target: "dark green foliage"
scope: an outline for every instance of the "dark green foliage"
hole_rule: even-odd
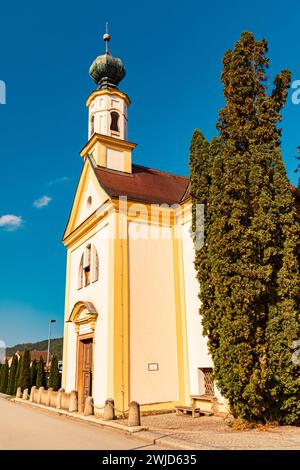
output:
[[[293,342],[300,338],[300,332],[299,261],[296,250],[299,245],[300,233],[299,222],[296,223],[297,217],[294,198],[289,188],[289,184],[281,154],[278,148],[275,160],[275,174],[274,178],[275,196],[275,206],[277,211],[278,225],[277,247],[279,251],[276,284],[276,306],[270,310],[266,333],[266,337],[269,348],[269,370],[267,386],[270,394],[270,401],[273,413],[278,421],[282,421],[287,424],[300,423],[300,366],[291,362],[291,353],[293,349]]]
[[[39,361],[37,365],[37,372],[36,385],[38,388],[42,386],[45,386],[45,365],[42,356],[41,356]]]
[[[20,375],[20,385],[23,392],[26,389],[30,390],[31,385],[31,381],[30,360],[30,354],[29,352],[26,348],[23,354],[21,370]]]
[[[56,355],[54,355],[51,362],[49,378],[49,382],[48,386],[51,387],[56,391],[60,388],[60,376],[58,366],[58,359]]]
[[[23,356],[21,355],[18,361],[18,364],[15,379],[14,390],[14,394],[16,394],[18,387],[22,386],[21,385],[21,376],[22,360]]]
[[[210,158],[210,144],[206,140],[202,133],[197,128],[193,133],[190,151],[190,164],[193,169],[190,176],[190,189],[192,198],[206,207],[208,197],[211,177]],[[194,232],[196,228],[194,224],[193,228]],[[195,221],[195,213],[193,220]]]
[[[30,369],[31,375],[31,387],[36,385],[37,375],[37,362],[35,358],[32,362]]]
[[[215,378],[222,393],[229,401],[233,414],[238,417],[261,422],[276,420],[282,423],[295,423],[299,419],[300,411],[296,404],[299,399],[299,368],[291,362],[293,341],[300,338],[299,323],[299,267],[296,252],[296,248],[300,233],[296,217],[295,206],[279,148],[281,132],[277,125],[281,118],[280,111],[285,102],[291,75],[287,70],[276,76],[272,93],[267,95],[265,70],[268,66],[266,41],[255,41],[252,33],[243,33],[233,51],[229,51],[224,55],[222,79],[226,101],[225,107],[221,110],[218,125],[221,137],[209,144],[199,132],[194,132],[191,148],[191,192],[193,203],[193,228],[196,224],[195,217],[196,204],[206,203],[205,224],[205,243],[202,249],[197,250],[195,264],[200,284],[201,313],[204,330],[209,340],[209,349],[213,357]]]
[[[10,367],[8,384],[6,393],[9,395],[14,395],[15,393],[15,381],[18,365],[18,358],[15,354],[12,359],[11,365]]]
[[[1,373],[0,392],[2,393],[6,393],[8,383],[9,375],[9,368],[7,360],[6,360],[5,364],[2,365],[1,369]]]

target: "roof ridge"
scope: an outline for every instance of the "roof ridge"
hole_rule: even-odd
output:
[[[189,180],[189,177],[187,176],[178,175],[178,174],[170,172],[167,171],[154,168],[143,165],[133,163],[132,166],[137,167],[143,168],[154,171],[155,172],[167,174],[180,178],[184,179]]]

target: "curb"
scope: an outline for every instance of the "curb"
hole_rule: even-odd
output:
[[[120,430],[127,433],[132,434],[144,431],[148,431],[148,427],[140,426],[128,427],[130,426],[125,426],[113,421],[105,421],[99,418],[94,417],[90,416],[84,416],[76,412],[70,412],[66,410],[50,407],[34,403],[17,398],[14,398],[10,401],[20,404],[38,408],[49,411],[62,416],[66,416],[78,420],[91,423],[105,427],[108,427]]]
[[[170,435],[163,434],[156,431],[152,431],[150,427],[149,431],[140,433],[138,436],[134,436],[150,445],[156,445],[164,449],[169,450],[179,450],[188,451],[200,449],[211,450],[216,450],[211,447],[201,447],[200,445],[196,448],[184,443],[179,439]]]

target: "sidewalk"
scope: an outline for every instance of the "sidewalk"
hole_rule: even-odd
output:
[[[127,420],[119,419],[115,421],[106,421],[90,416],[85,417],[78,413],[72,413],[31,403],[23,400],[9,398],[20,405],[38,407],[51,412],[74,419],[92,423],[99,426],[113,428],[130,434],[150,445],[157,445],[166,449],[189,450],[300,450],[300,428],[289,426],[271,428],[266,431],[257,430],[241,431],[233,431],[223,418],[214,416],[194,418],[186,415],[178,416],[174,413],[145,416],[141,418],[141,426],[133,428],[127,427]],[[10,399],[2,394],[1,398]]]
[[[168,414],[142,417],[142,425],[148,427],[151,434],[156,434],[155,443],[161,446],[167,445],[176,449],[219,450],[300,450],[300,427],[288,426],[271,428],[266,431],[257,430],[241,431],[236,432],[231,429],[223,418],[213,416],[209,417],[203,416],[196,418],[187,415],[177,416],[173,413]]]

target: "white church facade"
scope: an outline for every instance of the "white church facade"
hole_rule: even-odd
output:
[[[99,87],[88,97],[88,141],[82,150],[83,166],[63,240],[67,250],[67,263],[62,386],[68,391],[78,390],[80,410],[87,396],[93,397],[96,416],[100,414],[106,398],[114,398],[117,409],[124,411],[132,400],[139,402],[143,411],[172,409],[178,404],[189,405],[192,398],[200,400],[202,409],[210,409],[212,402],[221,411],[225,411],[225,404],[212,379],[213,364],[207,348],[207,342],[202,333],[198,294],[199,288],[194,267],[194,249],[190,231],[192,214],[188,178],[134,164],[131,158],[136,145],[128,140],[128,119],[129,97],[116,87],[126,74],[121,60],[112,56],[108,48],[109,35],[105,35],[106,53],[96,58],[90,69],[90,74]]]

